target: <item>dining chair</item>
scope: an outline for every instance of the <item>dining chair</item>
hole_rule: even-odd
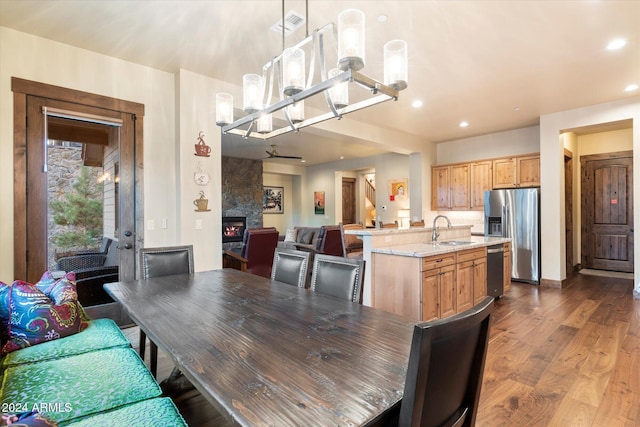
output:
[[[351,234],[345,234],[344,231],[347,230],[363,230],[364,226],[361,224],[352,223],[350,224],[346,224],[340,223],[342,241],[343,245],[343,249],[344,253],[343,256],[347,257],[362,258],[363,252],[363,243],[362,239],[355,235]]]
[[[140,271],[142,279],[186,273],[190,274],[194,273],[193,245],[180,246],[145,248],[140,249]],[[150,370],[153,376],[156,377],[157,365],[157,345],[150,340]],[[140,356],[144,361],[146,342],[146,334],[140,329],[139,350]]]
[[[425,223],[424,220],[419,220],[421,221],[410,221],[410,228],[423,228],[425,227]]]
[[[380,228],[392,228],[397,229],[398,227],[398,223],[399,222],[395,221],[392,223],[386,223],[380,222]]]
[[[314,257],[310,286],[312,291],[323,293],[350,300],[357,303],[361,302],[361,296],[365,265],[365,260],[320,254]]]
[[[297,286],[306,289],[308,280],[309,264],[311,257],[311,253],[309,252],[283,248],[276,248],[274,254],[272,271],[271,275],[271,279]]]
[[[475,306],[456,315],[415,325],[412,339],[403,397],[401,402],[398,427],[416,426],[427,427],[445,426],[474,426],[477,412],[488,344],[490,324],[495,298],[488,296]]]

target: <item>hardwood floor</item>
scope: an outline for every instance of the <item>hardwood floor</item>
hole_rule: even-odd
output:
[[[632,300],[633,281],[629,280],[576,274],[562,290],[513,282],[509,293],[496,302],[477,421],[477,426],[592,426],[597,427],[640,426],[640,300]],[[190,426],[224,426],[229,425],[197,391],[190,391],[174,400]],[[165,378],[172,370],[172,362],[167,355],[159,351],[158,378]],[[125,329],[134,347],[138,347],[138,328]]]

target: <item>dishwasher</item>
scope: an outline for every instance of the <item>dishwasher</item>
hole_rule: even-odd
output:
[[[488,246],[487,251],[487,295],[498,299],[503,294],[504,276],[504,270],[503,266],[504,260],[504,245],[502,244]]]

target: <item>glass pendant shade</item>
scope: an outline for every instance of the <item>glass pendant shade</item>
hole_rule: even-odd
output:
[[[349,105],[348,86],[348,82],[346,81],[336,85],[329,90],[329,94],[333,102],[335,107],[339,109],[345,107]],[[337,68],[329,70],[328,77],[332,78],[340,74],[342,71]]]
[[[365,17],[363,12],[355,9],[348,9],[339,14],[338,21],[338,67],[343,71],[349,69],[356,71],[362,69],[365,64]]]
[[[223,126],[233,122],[233,96],[227,93],[217,93],[216,96],[216,124],[219,126]]]
[[[261,116],[260,117],[257,121],[257,132],[262,134],[269,133],[272,131],[272,115],[270,114],[266,114]]]
[[[283,91],[286,96],[290,96],[300,92],[305,88],[305,52],[299,48],[288,48],[284,50],[282,58],[283,68]]]
[[[292,122],[297,123],[304,121],[304,101],[299,101],[299,102],[292,104],[287,107],[287,111]]]
[[[250,114],[254,113],[262,109],[262,101],[264,84],[262,76],[255,74],[245,74],[243,77],[243,110]]]
[[[387,42],[384,46],[384,84],[392,87],[397,90],[402,90],[407,87],[408,77],[407,43],[403,40],[394,40]]]

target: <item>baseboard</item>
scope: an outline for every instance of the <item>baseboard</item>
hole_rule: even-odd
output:
[[[540,286],[552,288],[558,288],[558,289],[563,287],[563,281],[560,281],[548,279],[541,279],[540,282]]]

